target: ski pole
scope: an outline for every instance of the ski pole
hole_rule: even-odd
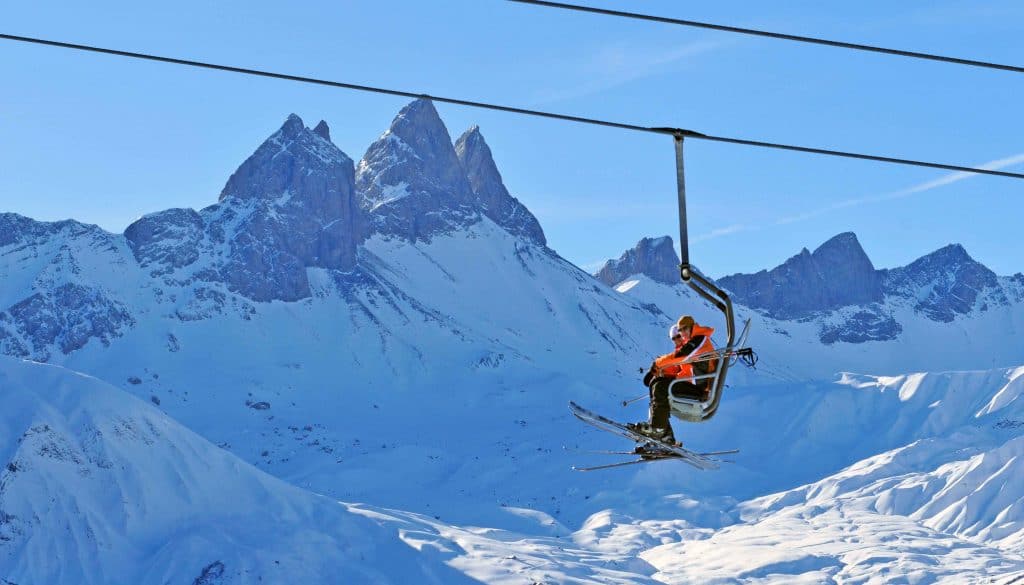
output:
[[[648,397],[648,396],[649,395],[645,394],[635,398],[627,400],[624,400],[622,403],[623,406],[627,406],[631,403],[641,400]]]

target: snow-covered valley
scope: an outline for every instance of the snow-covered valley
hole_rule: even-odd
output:
[[[358,164],[333,145],[325,122],[310,130],[294,115],[231,176],[218,203],[202,210],[169,210],[146,216],[118,235],[75,222],[43,223],[11,214],[0,215],[0,353],[0,464],[0,582],[18,583],[493,582],[670,582],[1010,582],[1024,575],[1024,437],[1024,276],[994,276],[959,247],[940,250],[903,269],[876,272],[850,233],[795,257],[780,272],[724,278],[750,303],[736,308],[754,323],[751,344],[762,358],[756,370],[735,367],[718,416],[703,425],[675,423],[677,437],[696,449],[740,449],[722,471],[702,472],[673,461],[591,473],[573,472],[572,465],[610,460],[582,451],[632,447],[575,421],[565,407],[571,399],[621,421],[646,417],[644,399],[625,409],[620,402],[646,393],[638,372],[668,348],[664,330],[683,312],[721,328],[720,319],[665,273],[667,238],[643,242],[598,280],[548,249],[538,221],[506,190],[478,127],[453,142],[429,101],[407,106]],[[812,288],[803,276],[839,268],[858,269],[836,275],[867,286],[854,297],[795,298],[770,291]]]

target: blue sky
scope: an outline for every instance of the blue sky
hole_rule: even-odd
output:
[[[1024,172],[1024,118],[1019,113],[1024,75],[924,62],[532,7],[495,0],[276,2],[76,3],[41,1],[0,6],[1,32],[62,40],[652,125],[684,127],[713,134],[976,165],[999,162],[1003,168]],[[357,160],[408,100],[0,41],[0,208],[45,220],[73,218],[119,232],[142,214],[173,207],[201,208],[214,202],[230,173],[294,111],[310,126],[325,118],[339,147]],[[768,268],[843,231],[855,231],[877,267],[896,267],[951,242],[962,243],[973,256],[1003,275],[1024,271],[1024,246],[1018,233],[1024,212],[1024,181],[987,177],[960,177],[938,171],[688,141],[687,162],[692,261],[711,276]],[[587,269],[635,244],[642,237],[677,233],[672,139],[439,104],[452,137],[479,123],[510,190],[538,216],[554,250]],[[589,4],[1017,64],[1024,63],[1024,4],[1012,1],[863,2],[842,4],[805,1],[693,3],[649,0]]]

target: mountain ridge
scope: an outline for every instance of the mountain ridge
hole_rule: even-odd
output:
[[[959,317],[967,315],[977,306],[988,307],[980,300],[987,297],[990,304],[1007,305],[1020,297],[1001,283],[1024,281],[1024,276],[1000,277],[975,259],[959,244],[951,244],[926,254],[902,267],[876,270],[853,232],[842,232],[823,243],[812,252],[805,248],[776,267],[746,274],[740,273],[717,278],[716,282],[732,295],[734,302],[759,311],[777,320],[795,320],[810,319],[845,308],[860,307],[862,325],[882,328],[866,339],[892,338],[900,332],[888,316],[878,314],[878,307],[894,297],[913,303],[915,310],[931,319],[948,323]],[[609,260],[595,277],[612,287],[634,275],[642,274],[657,282],[670,285],[680,282],[678,277],[670,277],[679,261],[669,236],[656,239],[645,238],[615,261]],[[654,253],[650,244],[656,240],[664,253]]]

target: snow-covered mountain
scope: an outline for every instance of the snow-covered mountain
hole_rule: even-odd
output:
[[[732,294],[739,316],[754,319],[755,345],[770,363],[798,378],[826,377],[838,370],[896,374],[912,371],[933,371],[1014,366],[1024,357],[1019,339],[1024,329],[1024,275],[1001,277],[971,258],[961,245],[951,245],[925,256],[904,267],[886,270],[875,269],[853,233],[842,233],[825,242],[812,253],[805,249],[774,269],[722,277],[716,282]],[[595,276],[618,291],[669,314],[685,312],[682,308],[694,304],[692,293],[677,279],[666,278],[679,261],[668,236],[653,240],[645,238],[618,260],[610,260]],[[721,318],[707,310],[694,311],[708,322],[720,326]]]
[[[271,494],[267,516],[286,526],[267,546],[307,549],[298,532],[306,524],[310,555],[337,546],[315,570],[353,559],[341,541],[357,535],[395,553],[394,560],[368,556],[363,562],[382,576],[351,579],[456,582],[461,574],[488,582],[649,582],[880,579],[910,564],[953,580],[1022,569],[1015,499],[1004,499],[1016,468],[995,469],[986,507],[962,504],[964,522],[948,521],[945,485],[973,485],[959,469],[991,469],[1015,456],[1019,404],[1020,328],[1024,326],[1024,277],[990,277],[959,249],[941,251],[900,270],[876,271],[852,237],[843,235],[785,269],[728,284],[755,325],[751,343],[763,359],[757,372],[736,369],[714,423],[678,427],[677,436],[696,448],[740,448],[734,466],[703,475],[670,462],[599,474],[572,473],[569,466],[595,456],[574,450],[626,447],[614,437],[581,426],[564,408],[571,398],[622,420],[645,417],[643,400],[627,411],[620,401],[644,394],[637,371],[666,349],[665,329],[682,312],[717,326],[716,315],[678,282],[671,239],[646,240],[594,279],[549,249],[539,222],[508,190],[480,130],[473,126],[454,143],[432,104],[421,99],[404,108],[358,164],[332,143],[326,122],[310,129],[294,114],[232,174],[216,203],[202,210],[174,209],[146,215],[120,235],[71,221],[46,224],[12,214],[0,214],[0,353],[52,365],[2,360],[0,402],[11,401],[10,445],[44,410],[72,448],[89,454],[85,421],[95,403],[144,430],[156,424],[153,449],[119,445],[118,477],[91,470],[106,485],[181,499],[181,515],[165,515],[150,529],[98,520],[80,510],[100,510],[114,519],[148,514],[99,488],[76,491],[51,479],[37,501],[32,490],[0,491],[0,510],[21,522],[50,500],[69,503],[20,533],[37,535],[9,550],[7,581],[28,583],[54,569],[100,581],[116,567],[140,568],[186,558],[175,577],[196,579],[215,562],[206,583],[276,581],[266,559],[282,560],[241,543],[245,526],[263,539],[263,524],[219,523],[219,484],[195,470],[240,469],[227,485],[242,495],[225,510],[256,510],[255,494]],[[921,443],[938,445],[913,464],[886,465],[866,480],[858,470]],[[93,555],[85,573],[41,566],[33,541],[70,559]],[[818,536],[806,555],[777,536],[786,529]],[[871,493],[888,491],[898,503],[860,512]],[[97,541],[136,551],[129,558],[91,553]],[[765,293],[780,283],[794,286],[802,298]],[[911,499],[901,496],[915,480],[931,486]],[[83,537],[56,537],[52,527],[67,524]],[[188,537],[163,531],[172,523],[195,527]],[[829,544],[846,536],[866,543],[840,550]],[[858,507],[856,526],[831,520]],[[356,502],[325,513],[327,498]],[[908,375],[954,368],[983,372]],[[832,508],[820,496],[827,488],[838,496]],[[11,447],[0,462],[16,463],[19,451]],[[165,576],[136,572],[137,582]],[[749,547],[772,549],[759,558]]]
[[[406,108],[357,166],[330,142],[326,123],[309,130],[293,115],[231,175],[218,203],[199,211],[174,209],[145,216],[119,235],[71,222],[49,224],[6,213],[0,257],[0,349],[10,355],[55,363],[107,380],[152,403],[214,443],[283,478],[324,494],[397,506],[450,502],[451,484],[459,482],[467,518],[473,505],[548,503],[553,511],[565,492],[552,495],[545,485],[516,486],[514,466],[494,471],[493,456],[512,461],[527,455],[551,473],[562,473],[566,461],[548,454],[563,443],[530,433],[530,422],[554,417],[567,424],[564,403],[572,396],[638,387],[633,369],[647,362],[659,343],[666,316],[605,287],[546,247],[537,221],[505,188],[479,128],[472,128],[454,146],[431,103],[418,100]],[[378,194],[402,182],[409,186],[407,196],[381,201]],[[418,477],[423,493],[407,489],[409,476]],[[410,465],[408,452],[424,454]]]

